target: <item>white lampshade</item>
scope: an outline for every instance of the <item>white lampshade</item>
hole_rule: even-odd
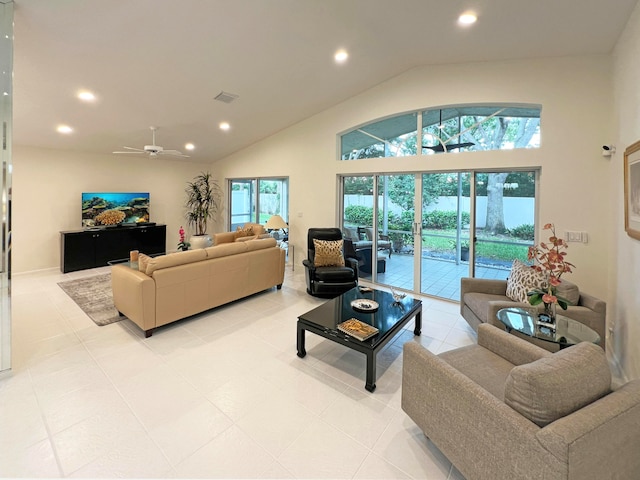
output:
[[[288,227],[287,223],[286,223],[280,215],[272,215],[268,220],[265,225],[266,230],[267,229],[287,229]]]

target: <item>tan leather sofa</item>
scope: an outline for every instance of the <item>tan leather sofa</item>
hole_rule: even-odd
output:
[[[460,348],[435,355],[416,342],[408,342],[404,346],[401,407],[424,433],[468,480],[525,479],[571,479],[575,480],[640,479],[640,379],[633,380],[617,389],[611,390],[611,375],[604,351],[595,345],[584,342],[553,354],[488,324],[478,326],[478,344]]]
[[[271,238],[257,239],[220,244],[207,248],[173,253],[149,259],[145,273],[124,264],[112,266],[112,290],[116,309],[144,330],[146,338],[150,336],[155,328],[273,287],[281,288],[284,277],[285,251],[277,246],[275,239]]]

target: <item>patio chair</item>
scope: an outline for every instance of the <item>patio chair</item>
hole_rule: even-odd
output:
[[[379,251],[387,251],[390,259],[392,252],[392,243],[388,235],[382,234],[378,231],[377,242],[377,247]],[[374,229],[371,227],[359,227],[359,230],[362,229],[368,241],[373,242],[374,236]]]

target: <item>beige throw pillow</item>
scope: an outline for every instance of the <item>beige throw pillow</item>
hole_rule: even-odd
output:
[[[316,267],[325,266],[344,266],[345,264],[342,251],[343,249],[343,240],[329,241],[313,239],[315,251],[314,263]]]
[[[517,302],[528,303],[528,298],[527,293],[538,288],[543,288],[546,283],[546,277],[540,272],[538,272],[531,267],[516,259],[513,262],[511,270],[507,281],[506,296],[512,300]]]
[[[504,402],[525,417],[542,427],[583,407],[611,392],[611,375],[605,353],[600,347],[590,343],[583,342],[540,359],[534,362],[514,367],[509,374],[505,383]]]
[[[150,261],[152,257],[147,256],[146,254],[140,253],[138,255],[138,270],[141,272],[146,274],[146,272],[149,262]]]

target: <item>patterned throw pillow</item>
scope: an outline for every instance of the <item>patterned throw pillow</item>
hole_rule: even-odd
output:
[[[242,227],[238,226],[235,233],[235,239],[242,237],[254,236],[253,227],[249,225],[250,226],[244,226]]]
[[[316,267],[325,266],[345,266],[344,258],[342,253],[343,247],[343,240],[330,241],[313,239],[315,250],[314,263]]]
[[[542,288],[546,283],[546,277],[540,272],[538,272],[529,266],[516,259],[513,262],[510,274],[507,280],[506,296],[512,300],[517,302],[528,303],[528,298],[527,293],[537,288]]]

